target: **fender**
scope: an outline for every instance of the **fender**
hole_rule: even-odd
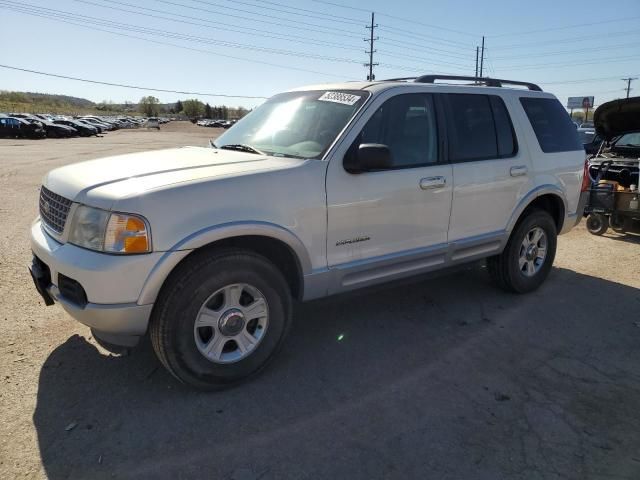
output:
[[[243,236],[261,236],[273,238],[286,244],[293,252],[297,258],[303,276],[309,274],[312,270],[310,258],[304,244],[293,232],[278,225],[267,222],[255,221],[243,221],[222,224],[206,228],[192,234],[181,240],[165,253],[149,274],[137,302],[140,305],[154,303],[158,293],[166,278],[179,262],[194,250],[220,240]]]
[[[525,196],[522,198],[514,210],[507,224],[506,229],[507,233],[511,232],[520,216],[529,205],[532,202],[537,198],[543,195],[552,194],[558,197],[562,200],[564,208],[564,215],[563,224],[566,224],[567,212],[567,202],[564,191],[556,185],[548,184],[544,184],[538,186],[532,190]]]

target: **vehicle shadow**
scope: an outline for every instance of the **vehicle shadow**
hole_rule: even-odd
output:
[[[638,479],[640,464],[633,456],[640,445],[640,423],[639,326],[640,290],[558,268],[540,290],[524,297],[496,291],[480,267],[445,277],[361,292],[296,306],[295,323],[284,349],[264,373],[244,385],[216,393],[195,392],[179,384],[159,365],[147,341],[128,356],[110,356],[83,337],[73,336],[51,353],[41,370],[34,417],[42,462],[48,478],[209,478],[214,479],[351,478],[434,478],[600,478],[608,473]]]
[[[620,234],[608,234],[607,237],[612,239],[618,241],[635,244],[640,244],[640,230],[633,230],[635,231],[630,231]]]

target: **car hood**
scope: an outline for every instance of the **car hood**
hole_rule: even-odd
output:
[[[601,105],[597,108],[594,114],[594,123],[597,133],[607,141],[626,133],[640,131],[640,96],[626,99],[620,99],[608,102]]]
[[[108,157],[65,166],[51,171],[44,178],[43,185],[53,192],[76,202],[106,209],[110,209],[117,200],[143,195],[148,191],[160,189],[187,182],[202,182],[225,177],[252,174],[259,172],[285,168],[290,168],[305,162],[305,160],[267,156],[241,152],[200,147],[183,147]]]

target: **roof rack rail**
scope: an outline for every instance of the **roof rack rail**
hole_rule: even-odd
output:
[[[483,84],[487,86],[496,87],[502,87],[503,84],[510,85],[515,85],[526,86],[529,90],[538,91],[542,91],[541,87],[535,84],[528,82],[516,81],[483,77],[482,77],[447,75],[425,75],[415,78],[414,82],[421,83],[435,83],[436,80],[461,80],[472,81],[479,84]]]

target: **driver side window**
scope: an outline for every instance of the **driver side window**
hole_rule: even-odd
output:
[[[432,95],[427,94],[402,94],[387,100],[371,117],[361,132],[351,152],[355,155],[360,144],[382,144],[388,147],[392,156],[392,168],[407,168],[430,165],[438,163],[438,147],[436,118]]]

